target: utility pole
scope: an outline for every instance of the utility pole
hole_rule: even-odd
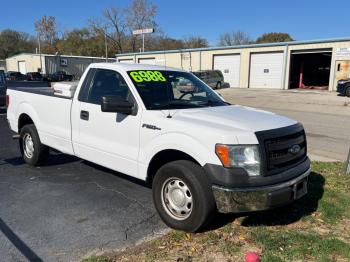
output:
[[[142,33],[142,52],[145,52],[145,35],[146,34]]]
[[[41,48],[40,33],[38,33],[38,46],[40,61],[40,73],[44,73],[42,71],[42,59]]]
[[[107,27],[105,27],[104,33],[105,47],[105,54],[106,62],[108,62],[108,52],[107,37]]]

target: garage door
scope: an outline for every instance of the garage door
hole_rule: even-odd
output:
[[[239,87],[240,73],[240,55],[215,55],[214,58],[214,70],[219,70],[223,73],[224,79],[225,82],[229,83],[230,87]]]
[[[282,89],[283,62],[283,53],[261,53],[259,54],[251,54],[250,74],[249,87],[252,88],[265,88]]]
[[[133,63],[133,59],[119,59],[118,62],[123,63]]]
[[[27,73],[26,69],[26,65],[25,61],[18,61],[18,69],[20,73],[25,74]]]
[[[155,58],[141,58],[138,60],[139,64],[146,64],[155,65],[156,63],[156,62]]]

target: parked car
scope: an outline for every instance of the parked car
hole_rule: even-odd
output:
[[[8,71],[6,74],[6,80],[9,81],[21,81],[26,80],[26,76],[19,72],[12,71]]]
[[[296,121],[276,114],[238,105],[230,105],[214,91],[191,73],[173,68],[142,64],[104,63],[96,63],[89,66],[78,84],[70,83],[55,83],[51,89],[35,88],[7,88],[8,104],[7,117],[11,130],[19,134],[19,145],[24,161],[31,166],[37,166],[44,162],[49,153],[50,148],[79,157],[152,184],[153,201],[160,216],[169,227],[192,232],[197,231],[211,219],[216,212],[244,212],[270,209],[288,204],[304,196],[307,192],[308,177],[310,173],[310,162],[307,156],[306,138],[303,126]]]
[[[68,74],[64,71],[58,71],[54,73],[47,76],[48,79],[52,82],[68,81],[72,81],[74,77],[73,75]]]
[[[207,70],[203,71],[197,71],[192,73],[195,75],[212,88],[215,89],[220,89],[224,84],[224,78],[222,72],[219,70]]]
[[[6,103],[6,79],[5,74],[3,70],[0,70],[0,106],[4,106]]]
[[[350,97],[350,79],[346,79],[342,80],[339,80],[337,84],[337,92],[342,95],[349,97]]]
[[[40,72],[30,72],[26,74],[26,80],[29,81],[47,81],[47,78],[43,76]]]

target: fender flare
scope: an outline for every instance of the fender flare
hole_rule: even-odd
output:
[[[38,131],[39,129],[40,131],[40,121],[38,116],[33,107],[27,102],[22,102],[18,107],[17,113],[16,114],[17,124],[17,128],[18,132],[20,131],[18,126],[19,120],[21,115],[25,114],[32,119],[33,122]]]

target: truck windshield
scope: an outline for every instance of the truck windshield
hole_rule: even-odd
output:
[[[127,71],[130,77],[142,99],[147,109],[151,110],[170,109],[181,109],[202,107],[223,106],[228,105],[214,91],[191,73],[177,71],[147,70],[138,70],[136,71]]]

